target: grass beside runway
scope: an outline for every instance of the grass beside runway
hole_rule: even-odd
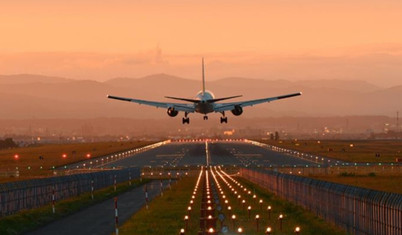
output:
[[[238,177],[236,179],[259,197],[263,199],[264,203],[263,209],[253,214],[260,213],[261,218],[260,223],[261,229],[265,229],[268,226],[272,227],[273,232],[270,234],[294,234],[295,227],[299,226],[301,230],[300,234],[306,234],[319,235],[323,234],[328,235],[336,235],[347,234],[347,233],[333,225],[328,223],[305,209],[292,203],[281,199],[271,193],[267,190],[242,178]],[[245,234],[263,234],[262,230],[258,233],[256,231],[256,224],[254,219],[249,220],[245,220],[246,224],[242,226],[246,229]],[[284,214],[283,225],[283,232],[279,231],[279,219],[278,221],[279,214]],[[271,215],[271,219],[268,219],[267,205],[272,206]],[[246,211],[240,210],[238,212],[240,216],[244,218],[248,216]],[[252,208],[259,208],[259,206],[252,202]]]
[[[187,213],[187,209],[197,179],[197,177],[185,177],[171,185],[171,189],[167,188],[161,196],[154,198],[150,204],[148,210],[144,207],[119,228],[119,234],[178,234],[180,229],[185,227],[184,218]],[[188,231],[194,231],[195,235],[199,228],[200,204],[200,194],[194,202],[188,226]]]
[[[90,143],[68,144],[47,144],[18,148],[2,150],[0,152],[0,171],[4,171],[15,172],[17,166],[21,177],[1,177],[0,182],[4,182],[18,180],[23,180],[38,177],[52,176],[52,167],[57,167],[85,160],[87,160],[87,154],[90,154],[90,158],[95,158],[101,156],[126,150],[145,146],[154,143],[149,141],[131,141],[127,142],[104,142]],[[19,158],[15,160],[14,156],[18,154]],[[63,158],[62,154],[66,154],[66,158]],[[39,159],[41,155],[44,159]]]
[[[402,141],[394,140],[282,140],[278,141],[268,140],[255,140],[257,141],[283,148],[296,150],[301,152],[338,159],[343,161],[356,162],[395,162],[397,158],[402,158]]]
[[[382,191],[402,194],[402,188],[399,186],[402,181],[402,176],[400,172],[400,166],[395,165],[386,167],[380,166],[381,165],[373,162],[395,162],[395,158],[402,158],[402,141],[394,140],[357,140],[359,141],[348,140],[283,140],[279,141],[265,140],[261,142],[288,149],[296,150],[301,152],[330,157],[336,159],[353,162],[371,162],[370,166],[354,167],[343,167],[334,174],[310,173],[304,175],[304,176],[325,181],[350,185],[377,190]],[[376,153],[380,155],[376,158]]]
[[[11,216],[0,218],[0,234],[5,235],[10,234],[10,235],[26,233],[27,232],[32,231],[52,222],[95,204],[99,203],[148,182],[150,180],[142,180],[138,179],[133,181],[131,186],[126,182],[117,185],[116,193],[114,190],[114,185],[94,192],[94,198],[92,201],[90,193],[85,193],[79,196],[72,198],[56,202],[55,206],[56,210],[55,214],[52,213],[52,206],[50,205],[34,209],[23,211]]]
[[[337,175],[323,176],[318,175],[316,176],[309,176],[309,177],[320,180],[349,185],[372,189],[382,191],[395,193],[402,194],[402,188],[400,187],[402,180],[402,175],[391,176],[373,175],[362,175],[344,174],[346,175],[341,175],[335,176]]]

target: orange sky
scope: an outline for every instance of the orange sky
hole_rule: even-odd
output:
[[[255,64],[260,64],[259,72],[267,63],[263,61],[290,56],[345,56],[378,53],[401,54],[402,42],[402,0],[304,0],[249,1],[227,0],[220,1],[152,0],[143,1],[125,0],[76,0],[66,1],[44,0],[17,0],[0,3],[0,74],[21,73],[38,73],[79,78],[102,79],[117,76],[140,76],[155,72],[171,72],[180,76],[193,76],[199,72],[199,59],[202,55],[208,57],[207,63],[216,64],[209,67],[224,69],[219,63],[231,63],[227,66],[240,66],[239,70],[233,69],[227,72],[215,73],[211,71],[212,78],[223,76],[245,76],[250,73],[253,77],[264,78],[270,74],[256,72]],[[127,63],[134,64],[146,64],[146,67],[126,67]],[[241,57],[241,61],[232,62],[234,58]],[[192,64],[184,68],[182,64]],[[163,64],[155,67],[159,63]]]
[[[120,0],[114,1],[91,1],[17,0],[0,3],[0,51],[6,52],[57,51],[122,52],[136,52],[153,48],[158,44],[168,53],[180,53],[243,52],[293,53],[381,43],[402,43],[402,31],[400,27],[402,20],[402,2],[398,0],[351,0],[323,1],[301,0],[269,1],[176,1],[165,1],[161,0],[139,1]]]

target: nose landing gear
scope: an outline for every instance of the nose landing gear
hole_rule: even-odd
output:
[[[203,118],[204,120],[208,120],[208,116],[205,115]]]
[[[223,117],[220,118],[220,123],[227,123],[228,121],[227,117],[225,117],[225,112],[222,112]]]
[[[185,117],[182,118],[182,124],[187,124],[185,123],[189,124],[190,123],[190,119],[187,117],[188,113],[189,112],[185,112]]]
[[[187,117],[183,117],[182,120],[182,124],[187,124],[185,123],[189,124],[190,123],[190,119]]]

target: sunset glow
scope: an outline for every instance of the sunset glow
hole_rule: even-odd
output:
[[[194,79],[196,75],[195,70],[201,56],[208,57],[207,64],[213,63],[217,65],[210,74],[211,80],[226,76],[244,76],[249,74],[257,78],[264,78],[273,73],[262,71],[267,67],[282,67],[286,70],[294,62],[292,58],[304,60],[306,56],[320,57],[341,57],[339,62],[343,63],[344,57],[357,57],[358,63],[367,66],[381,54],[400,57],[402,50],[402,33],[399,22],[402,22],[402,2],[394,0],[384,2],[379,0],[367,1],[311,1],[205,1],[199,2],[178,0],[172,1],[155,0],[151,1],[71,1],[67,2],[46,0],[30,1],[0,2],[0,74],[35,73],[70,77],[74,78],[103,80],[119,76],[143,76],[155,73],[169,73]],[[373,72],[383,75],[382,67]],[[362,58],[374,55],[378,55],[374,58]],[[353,72],[348,69],[342,75]],[[318,78],[322,74],[315,74]],[[302,71],[306,75],[310,74]]]
[[[394,115],[396,110],[402,71],[402,32],[399,27],[402,20],[402,2],[398,0],[382,1],[378,0],[330,1],[297,0],[267,1],[258,0],[252,1],[196,1],[173,0],[130,1],[126,0],[108,1],[59,1],[41,0],[35,1],[21,0],[0,3],[0,94],[4,99],[2,117],[48,117],[137,116],[146,115],[154,117],[158,110],[148,109],[141,113],[122,104],[112,105],[105,100],[106,95],[114,93],[129,97],[159,100],[168,94],[191,98],[200,90],[201,68],[201,58],[205,57],[205,75],[207,86],[217,97],[241,94],[246,98],[258,98],[301,91],[305,94],[299,102],[292,103],[273,104],[266,108],[256,109],[255,116],[274,115],[274,110],[291,115],[308,115],[383,114]],[[82,107],[83,102],[96,102],[90,109]],[[5,100],[12,95],[17,98],[12,106]],[[380,89],[384,94],[380,93],[366,94]],[[228,78],[231,82],[219,82]],[[328,100],[335,103],[329,107]],[[44,85],[52,82],[59,85]],[[38,86],[28,84],[34,81]]]
[[[47,52],[51,51],[117,53],[138,53],[159,45],[169,53],[177,54],[237,52],[274,53],[295,53],[325,50],[333,51],[343,47],[357,47],[388,43],[402,43],[402,35],[398,22],[402,22],[402,2],[394,0],[385,2],[377,0],[371,1],[299,1],[204,1],[200,2],[188,1],[128,1],[124,0],[112,1],[60,1],[41,0],[37,1],[12,1],[0,4],[0,27],[2,34],[0,41],[0,50],[7,52]]]

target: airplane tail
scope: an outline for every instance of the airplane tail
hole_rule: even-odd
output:
[[[177,100],[189,102],[194,103],[199,103],[202,102],[198,99],[193,99],[183,98],[177,97],[165,96],[165,98]],[[241,95],[236,95],[238,96],[222,97],[224,98],[211,99],[205,100],[209,103],[214,103],[220,101],[236,98],[243,96]],[[206,91],[205,86],[205,82],[204,63],[204,58],[202,58],[202,95],[204,95]]]
[[[204,65],[204,58],[202,58],[202,94],[206,93],[205,92],[205,80]]]

